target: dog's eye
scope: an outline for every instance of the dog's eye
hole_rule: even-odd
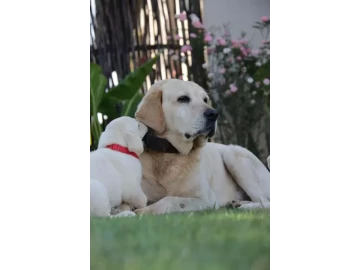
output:
[[[177,100],[178,102],[183,103],[189,103],[190,102],[190,98],[187,96],[180,96]]]
[[[204,98],[203,102],[204,101],[206,104],[208,102],[208,98]]]

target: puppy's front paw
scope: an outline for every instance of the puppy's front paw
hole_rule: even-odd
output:
[[[126,217],[136,216],[136,214],[132,211],[124,211],[122,212],[121,212],[115,215],[111,215],[110,218]]]
[[[147,198],[145,194],[140,190],[134,195],[130,197],[126,198],[126,202],[130,205],[130,208],[131,210],[145,208],[147,205]]]
[[[147,198],[145,194],[143,193],[141,193],[136,199],[134,205],[136,209],[138,209],[145,208],[147,205]]]

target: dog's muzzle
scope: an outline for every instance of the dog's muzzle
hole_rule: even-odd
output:
[[[218,116],[218,114],[216,110],[214,109],[207,109],[206,111],[205,109],[204,116],[208,123],[209,122],[215,122],[217,120]]]
[[[215,133],[216,123],[218,116],[218,112],[214,109],[206,109],[204,113],[204,117],[206,120],[204,128],[198,132],[198,135],[206,135],[206,137],[210,137],[214,136]]]

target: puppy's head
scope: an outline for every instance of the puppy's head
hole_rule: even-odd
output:
[[[138,156],[144,151],[142,139],[146,133],[148,129],[144,124],[139,122],[135,119],[130,117],[125,116],[115,119],[108,124],[105,130],[101,136],[99,142],[99,148],[104,147],[110,144],[116,143],[128,148],[130,152],[135,152]]]
[[[161,81],[153,85],[143,99],[139,106],[135,116],[141,122],[155,130],[159,136],[163,137],[169,140],[181,153],[186,154],[194,147],[198,147],[204,145],[208,138],[213,136],[216,130],[218,113],[209,104],[209,98],[205,90],[195,83],[191,82],[173,79]]]

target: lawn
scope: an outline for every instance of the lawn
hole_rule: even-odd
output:
[[[135,270],[139,269],[154,270],[190,270],[194,269],[205,270],[220,269],[261,270],[270,268],[270,210],[244,211],[234,209],[191,213],[180,213],[157,216],[142,216],[114,219],[91,219],[91,250],[91,270]]]

